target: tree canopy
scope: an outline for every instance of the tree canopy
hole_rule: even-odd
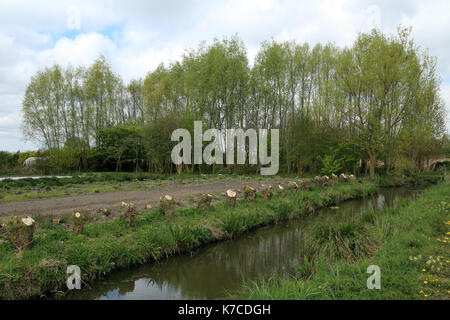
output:
[[[181,171],[170,163],[170,135],[173,129],[180,127],[192,130],[193,120],[202,120],[206,126],[219,129],[248,128],[280,129],[280,156],[281,170],[288,172],[331,172],[339,169],[352,172],[365,169],[366,162],[372,177],[375,173],[377,163],[382,162],[386,171],[394,169],[405,159],[418,170],[422,169],[430,159],[439,155],[445,142],[445,109],[440,93],[440,81],[436,72],[436,60],[419,49],[410,37],[410,29],[399,28],[397,35],[389,36],[377,30],[359,35],[351,47],[340,48],[332,44],[310,46],[292,41],[280,42],[274,40],[263,42],[255,58],[254,64],[250,66],[246,46],[237,36],[215,41],[209,45],[201,44],[197,49],[188,51],[181,60],[166,66],[161,64],[142,79],[135,79],[126,84],[113,70],[104,57],[100,56],[91,66],[74,68],[56,65],[37,72],[30,80],[23,102],[23,131],[25,136],[42,144],[56,158],[69,154],[75,161],[67,165],[87,169],[92,166],[103,167],[132,170],[144,169],[165,172]],[[198,170],[210,170],[204,166],[198,166]],[[55,159],[56,165],[61,165],[61,160]],[[248,164],[247,170],[256,170]],[[184,170],[196,170],[193,166]]]

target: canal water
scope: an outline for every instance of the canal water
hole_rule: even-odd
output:
[[[340,220],[359,215],[367,210],[382,209],[383,205],[395,206],[399,199],[415,199],[422,189],[402,188],[382,189],[379,194],[370,197],[343,202],[334,208],[324,208],[311,217],[295,220],[273,226],[269,226],[248,233],[234,240],[230,240],[202,247],[191,254],[176,256],[163,261],[151,263],[125,271],[118,271],[111,274],[107,279],[99,281],[88,287],[71,292],[67,299],[211,299],[217,299],[224,298],[239,289],[244,280],[256,280],[274,275],[295,275],[296,271],[292,262],[302,260],[301,244],[302,230],[307,225],[319,220],[335,219]]]

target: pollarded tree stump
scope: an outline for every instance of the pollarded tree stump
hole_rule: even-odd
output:
[[[250,185],[246,185],[243,190],[244,190],[244,195],[246,200],[252,202],[256,200],[256,189],[255,189],[251,186]]]
[[[209,210],[213,196],[210,194],[202,194],[199,199],[198,203],[198,207],[201,209],[206,211]]]
[[[356,180],[356,178],[352,173],[348,178],[351,182],[355,182]]]
[[[261,188],[261,193],[263,198],[267,200],[271,200],[272,194],[272,186],[270,185],[262,185]]]
[[[74,226],[74,232],[77,234],[82,234],[84,229],[85,219],[85,218],[80,212],[76,212],[73,216]]]
[[[34,231],[35,229],[35,221],[30,217],[20,219],[16,216],[14,216],[7,225],[8,235],[9,233],[9,239],[13,245],[17,248],[20,253],[23,250],[30,249],[32,245]]]
[[[137,215],[136,210],[136,209],[133,203],[129,202],[131,203],[122,202],[122,208],[126,209],[125,210],[123,217],[126,223],[129,224],[130,227],[134,228],[135,226],[135,220]]]
[[[236,203],[236,201],[237,193],[234,191],[230,189],[225,193],[225,201],[227,205],[234,207]]]
[[[111,212],[106,208],[101,208],[96,212],[100,214],[101,214],[106,217],[110,216]]]
[[[288,184],[288,186],[291,190],[296,191],[298,190],[298,185],[297,183],[293,181],[289,181]]]
[[[324,175],[323,177],[322,175],[322,185],[327,186],[325,185],[329,185],[330,181],[330,178],[328,176]]]
[[[311,183],[310,179],[302,179],[301,186],[303,191],[304,190],[309,190],[310,188]]]
[[[348,181],[348,177],[343,173],[342,172],[339,176],[339,182],[346,182]]]
[[[174,215],[175,205],[175,201],[173,197],[169,195],[165,195],[165,196],[160,197],[160,205],[162,208],[166,216],[173,217]]]
[[[315,176],[314,179],[314,183],[316,186],[321,187],[322,185],[322,178],[318,176]]]
[[[331,184],[337,184],[338,182],[338,176],[333,173],[331,176]]]
[[[286,195],[286,193],[284,187],[282,185],[278,185],[278,187],[279,193],[281,197],[285,197]]]

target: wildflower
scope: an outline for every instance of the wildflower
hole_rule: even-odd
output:
[[[428,297],[430,295],[425,294],[424,297]]]
[[[428,282],[429,281],[424,281],[424,284],[427,284]]]
[[[427,269],[422,269],[423,272],[427,271],[425,270]]]
[[[420,290],[419,293],[422,294],[424,293],[423,290]]]

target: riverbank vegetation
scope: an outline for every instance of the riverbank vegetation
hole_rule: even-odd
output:
[[[369,211],[356,218],[336,223],[322,222],[311,226],[304,231],[305,237],[303,246],[305,255],[303,264],[297,267],[299,275],[287,278],[273,277],[269,279],[245,284],[241,292],[234,297],[249,299],[422,299],[450,299],[450,285],[448,281],[450,274],[450,249],[449,245],[450,225],[450,182],[429,188],[414,201],[403,201],[394,208],[387,207],[380,211]],[[370,274],[365,272],[370,265],[380,266],[381,276],[381,290],[367,290],[366,282]]]
[[[87,283],[103,277],[114,270],[148,262],[157,259],[163,259],[171,255],[191,250],[207,243],[236,237],[240,234],[254,228],[288,219],[296,218],[311,214],[318,208],[330,206],[345,200],[366,196],[377,191],[376,185],[370,182],[347,182],[325,187],[311,186],[310,190],[298,191],[286,190],[286,197],[282,197],[275,190],[272,200],[264,200],[259,194],[255,202],[241,200],[237,202],[235,207],[230,207],[223,203],[214,204],[207,212],[195,207],[175,209],[175,217],[166,217],[160,208],[153,210],[143,210],[136,218],[134,228],[130,227],[123,219],[119,219],[97,223],[89,221],[88,217],[82,234],[75,234],[70,227],[50,221],[40,223],[43,229],[35,232],[31,249],[18,252],[7,239],[4,233],[0,233],[0,299],[19,299],[49,296],[60,296],[64,294],[67,276],[66,271],[68,265],[76,265],[81,268],[82,280]]]
[[[192,133],[194,120],[202,120],[204,129],[260,128],[280,130],[280,170],[287,173],[306,174],[346,172],[356,174],[390,174],[394,169],[404,174],[425,170],[430,161],[442,156],[448,148],[448,139],[445,134],[445,108],[439,91],[440,83],[436,70],[436,60],[417,47],[407,29],[399,28],[397,35],[386,35],[376,30],[358,35],[351,47],[342,49],[333,44],[311,46],[307,43],[268,41],[262,43],[251,66],[244,42],[235,36],[190,50],[179,60],[167,66],[162,64],[143,79],[135,79],[126,84],[103,56],[89,66],[65,67],[57,65],[38,71],[29,82],[23,102],[24,136],[43,146],[38,169],[44,172],[92,171],[146,171],[158,173],[199,172],[206,173],[256,173],[259,167],[255,165],[189,165],[176,167],[171,161],[170,153],[175,143],[169,139],[175,128],[186,128]],[[23,162],[18,154],[0,164]]]

